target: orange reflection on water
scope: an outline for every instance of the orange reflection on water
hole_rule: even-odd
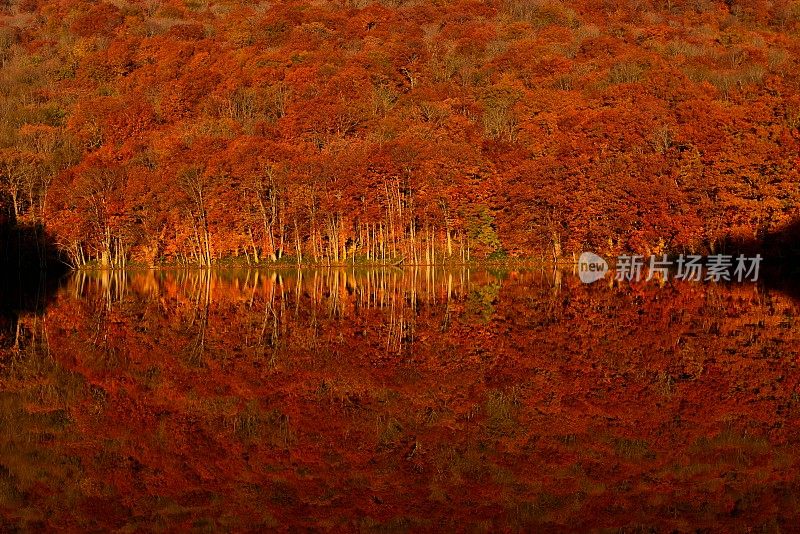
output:
[[[205,271],[82,273],[69,278],[43,312],[23,314],[2,323],[0,507],[7,527],[86,529],[253,529],[278,528],[428,530],[695,530],[791,529],[798,519],[798,304],[788,296],[753,285],[656,284],[584,286],[570,272],[388,269],[221,273]]]

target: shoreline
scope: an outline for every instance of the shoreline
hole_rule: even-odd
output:
[[[192,271],[259,270],[284,271],[288,270],[363,269],[384,269],[467,268],[518,268],[571,267],[577,265],[577,261],[572,260],[555,262],[551,260],[520,259],[518,260],[486,261],[436,263],[404,263],[396,264],[367,262],[343,263],[292,263],[282,262],[251,264],[243,263],[219,263],[208,266],[199,264],[181,265],[168,264],[160,265],[153,265],[129,264],[124,267],[83,266],[78,268],[70,268],[69,272],[155,271]]]

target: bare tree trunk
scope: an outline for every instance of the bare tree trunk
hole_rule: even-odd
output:
[[[301,264],[302,262],[302,247],[298,227],[296,219],[292,222],[294,222],[294,228],[296,248],[297,258],[298,263]]]

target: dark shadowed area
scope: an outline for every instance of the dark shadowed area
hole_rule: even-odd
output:
[[[48,303],[58,290],[60,278],[66,273],[65,266],[59,262],[56,247],[42,226],[20,226],[4,222],[0,217],[0,348],[9,344],[16,345],[19,328],[18,319],[20,314],[43,314]]]

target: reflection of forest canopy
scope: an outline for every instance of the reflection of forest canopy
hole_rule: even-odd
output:
[[[0,36],[0,115],[0,216],[33,226],[43,223],[70,264],[120,266],[130,263],[217,263],[236,256],[242,264],[277,260],[326,262],[437,263],[509,255],[559,257],[589,249],[605,255],[718,250],[729,242],[760,240],[797,218],[800,108],[798,49],[800,6],[796,0],[764,1],[574,2],[565,0],[446,2],[377,1],[136,3],[126,2],[6,2]]]
[[[687,526],[734,531],[742,523],[788,530],[798,522],[797,399],[797,302],[752,285],[644,284],[634,287],[584,286],[571,276],[554,280],[550,273],[391,269],[387,270],[212,273],[207,271],[79,273],[66,283],[44,314],[21,314],[18,344],[0,346],[0,525],[45,531],[70,524],[81,530],[179,530],[201,524],[212,529],[261,530],[291,526],[316,529],[332,524],[385,529],[468,528],[495,530],[591,530],[598,525],[671,531]]]

